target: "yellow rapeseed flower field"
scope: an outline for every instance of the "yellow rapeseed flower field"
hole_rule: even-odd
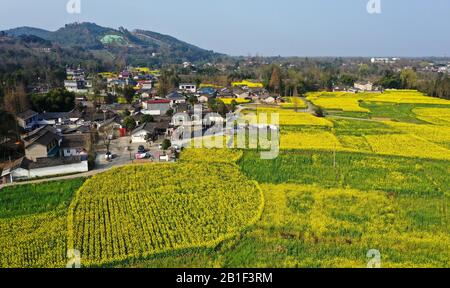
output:
[[[149,256],[155,254],[193,248],[213,248],[223,241],[236,235],[259,219],[264,205],[262,193],[256,183],[247,179],[235,164],[217,163],[199,163],[189,162],[177,164],[160,164],[138,165],[116,168],[87,180],[78,192],[69,209],[68,222],[68,247],[81,251],[83,266],[100,265],[118,261]]]
[[[295,110],[291,109],[267,108],[258,108],[256,113],[256,111],[245,110],[244,114],[253,113],[255,115],[266,114],[268,123],[271,123],[271,115],[275,113],[279,115],[279,126],[319,126],[332,127],[333,123],[327,119],[323,118],[316,117],[308,113],[301,111],[296,112]],[[250,119],[248,116],[246,119]]]
[[[377,102],[387,102],[401,104],[437,104],[450,105],[450,101],[448,100],[433,97],[429,97],[418,91],[414,90],[387,90],[383,93],[365,93],[359,94],[369,97],[364,101]]]
[[[281,149],[308,149],[331,150],[342,150],[343,148],[336,136],[329,132],[319,131],[313,131],[303,132],[289,132],[288,133],[282,132],[281,134],[280,145]]]
[[[378,154],[392,155],[396,155],[410,157],[415,157],[450,160],[450,150],[433,143],[409,134],[388,134],[384,135],[367,135],[365,137],[371,146],[374,152]]]
[[[67,261],[66,252],[66,240],[67,226],[66,213],[63,211],[46,213],[30,216],[24,216],[16,218],[11,218],[0,219],[0,267],[7,268],[59,268],[64,267]]]
[[[450,108],[416,108],[412,111],[419,117],[416,117],[427,122],[438,125],[445,125],[450,126]]]
[[[383,122],[390,126],[402,133],[412,134],[417,137],[422,138],[428,141],[436,143],[441,144],[447,147],[450,147],[450,126],[444,126],[417,124],[406,123],[387,121]]]
[[[370,112],[368,109],[360,107],[359,103],[364,97],[361,96],[361,94],[346,93],[340,92],[316,92],[312,93],[308,93],[306,98],[312,102],[312,103],[325,109],[334,110],[340,110],[350,112]]]
[[[243,154],[243,150],[221,149],[200,149],[190,148],[182,151],[180,158],[180,161],[198,162],[209,163],[213,162],[228,163],[233,163],[237,162],[241,158]]]
[[[217,98],[217,100],[222,102],[227,105],[231,105],[234,100],[237,104],[239,104],[249,103],[250,101],[251,100],[240,98]]]

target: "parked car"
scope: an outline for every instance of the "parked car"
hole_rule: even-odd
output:
[[[140,145],[138,148],[138,153],[142,153],[141,154],[146,152],[146,150],[144,146]]]
[[[105,160],[112,160],[113,156],[111,152],[107,152],[105,155]]]

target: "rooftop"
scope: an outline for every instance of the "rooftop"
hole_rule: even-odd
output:
[[[18,118],[23,119],[25,120],[33,117],[37,115],[38,115],[38,113],[30,109],[28,110],[27,110],[23,112],[18,114],[17,117]]]

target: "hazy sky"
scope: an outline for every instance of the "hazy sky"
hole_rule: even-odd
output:
[[[81,0],[81,14],[68,14],[65,7],[69,0],[0,0],[0,30],[21,26],[30,26],[54,30],[68,23],[87,21],[114,28],[123,26],[131,30],[137,28],[168,34],[203,48],[234,55],[295,56],[450,56],[450,0],[381,0],[381,14],[368,14],[366,7],[369,0],[175,0]]]

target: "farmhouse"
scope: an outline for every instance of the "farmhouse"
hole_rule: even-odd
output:
[[[186,98],[184,96],[177,92],[172,92],[166,96],[166,99],[170,100],[170,104],[172,107],[177,104],[178,104],[186,103]]]
[[[67,135],[63,136],[63,137],[60,148],[61,148],[61,152],[62,156],[66,157],[79,156],[86,156],[87,154],[87,150],[85,149],[86,141],[86,137],[87,136],[74,134],[75,135]]]
[[[146,143],[149,136],[150,138],[151,139],[155,139],[161,135],[164,135],[167,131],[169,127],[169,122],[165,121],[161,122],[152,122],[143,124],[132,131],[131,137],[132,143]]]
[[[143,108],[147,111],[140,111],[144,114],[155,115],[157,116],[164,115],[171,109],[171,101],[167,99],[162,99],[160,100],[151,100],[143,102]]]
[[[36,178],[67,174],[87,172],[88,170],[88,162],[86,156],[78,156],[74,157],[54,158],[41,158],[36,161],[31,161],[24,157],[15,161],[5,165],[4,169],[1,175],[3,183],[11,183],[18,180],[26,180]]]
[[[179,86],[179,90],[193,93],[196,93],[197,89],[197,86],[194,84],[180,84]]]
[[[354,88],[358,90],[365,91],[372,91],[373,89],[373,83],[369,82],[357,82],[354,84]]]
[[[25,155],[29,160],[35,161],[39,158],[53,157],[59,155],[59,149],[61,144],[62,138],[55,129],[50,126],[44,126],[37,129],[26,135],[22,139],[25,145]]]
[[[18,125],[24,129],[32,129],[38,120],[38,118],[39,114],[36,112],[32,110],[27,110],[23,112],[18,114],[16,118]]]

